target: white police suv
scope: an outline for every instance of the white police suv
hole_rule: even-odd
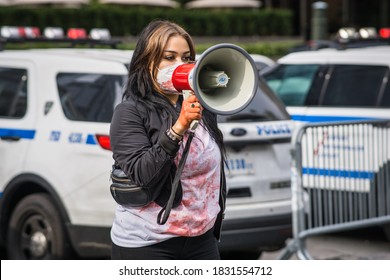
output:
[[[279,59],[276,66],[263,74],[268,84],[286,105],[289,112],[294,120],[310,122],[346,121],[368,119],[390,119],[390,45],[386,46],[377,46],[343,49],[327,48],[314,51],[304,51],[291,53]]]
[[[8,259],[108,258],[110,254],[110,230],[116,205],[109,191],[109,174],[113,162],[109,139],[109,127],[114,107],[120,102],[132,52],[128,51],[104,49],[34,49],[28,50],[0,51],[0,233],[1,245],[6,247]],[[234,254],[234,258],[258,258],[261,251],[280,248],[291,235],[290,172],[289,145],[292,127],[292,121],[282,105],[263,81],[252,103],[243,111],[234,115],[221,117],[219,121],[224,134],[228,152],[228,161],[230,169],[227,173],[228,195],[227,208],[220,246],[222,252],[230,253],[240,251],[242,255]]]
[[[369,42],[354,41],[354,46],[350,48],[326,48],[313,51],[303,51],[291,53],[278,60],[274,68],[264,73],[264,77],[268,84],[285,104],[292,118],[299,122],[336,122],[383,119],[390,119],[390,30],[389,28],[387,41]],[[317,156],[321,156],[318,152],[318,147],[324,146],[323,158],[336,158],[341,156],[325,149],[324,141],[329,141],[326,147],[347,147],[355,152],[360,157],[365,150],[356,145],[358,136],[351,135],[343,137],[335,135],[327,135],[327,137],[320,141],[317,148]],[[354,162],[345,161],[337,168],[324,168],[321,177],[325,178],[324,174],[334,174],[327,177],[334,179],[335,175],[349,179],[351,172],[343,172],[350,169],[360,176],[362,169],[369,174],[381,174],[379,170],[385,170],[386,166],[377,170],[359,166]],[[383,226],[386,236],[390,241],[390,223]],[[305,171],[312,170],[305,165]],[[338,141],[338,144],[331,144],[332,141]],[[387,166],[385,159],[383,165]]]

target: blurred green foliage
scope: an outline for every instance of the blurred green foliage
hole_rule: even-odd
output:
[[[260,39],[256,42],[247,43],[243,42],[232,42],[244,49],[249,53],[254,54],[259,54],[267,56],[273,59],[276,59],[287,54],[292,48],[302,44],[302,41],[299,39],[273,40],[272,38],[268,38],[264,41]],[[216,43],[211,42],[205,43],[196,44],[196,49],[199,54]]]
[[[121,49],[134,49],[137,34],[152,20],[158,18],[171,20],[183,26],[193,37],[206,38],[196,43],[197,53],[200,53],[215,44],[217,38],[235,38],[234,42],[229,42],[239,45],[251,53],[261,54],[274,58],[284,55],[290,48],[300,43],[294,40],[273,41],[272,37],[290,36],[292,32],[292,15],[290,11],[279,9],[250,9],[202,10],[170,9],[138,7],[123,7],[95,4],[90,6],[77,9],[69,8],[63,8],[45,7],[37,9],[29,8],[20,8],[0,7],[0,26],[8,25],[13,26],[36,26],[42,30],[50,26],[61,27],[65,30],[72,27],[79,27],[88,30],[96,27],[101,28],[108,28],[114,37],[122,38],[124,43],[117,45]],[[53,47],[49,43],[19,44],[7,44],[6,49],[35,48],[42,48]],[[240,38],[249,38],[251,43],[247,43],[246,40],[240,41]],[[262,37],[272,38],[262,42]]]

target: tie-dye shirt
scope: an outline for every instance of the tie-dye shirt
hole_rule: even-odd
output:
[[[157,215],[162,208],[153,202],[146,207],[138,208],[127,208],[119,205],[116,210],[116,217],[111,232],[112,241],[117,245],[124,247],[141,247],[151,245],[178,236],[198,236],[206,232],[213,227],[220,209],[219,202],[220,180],[220,167],[221,157],[219,148],[215,142],[200,124],[195,132],[187,159],[181,177],[181,181],[183,192],[183,196],[180,205],[172,210],[166,224],[162,225],[157,225]],[[188,136],[185,135],[182,145],[175,160],[177,166],[181,156]]]

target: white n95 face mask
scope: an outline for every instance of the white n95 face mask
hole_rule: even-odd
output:
[[[179,66],[183,64],[185,64],[181,62],[177,62],[176,64],[170,65],[158,70],[157,78],[157,82],[162,90],[166,91],[165,92],[177,94],[181,94],[181,92],[178,92],[173,85],[172,80],[172,75],[175,69]]]

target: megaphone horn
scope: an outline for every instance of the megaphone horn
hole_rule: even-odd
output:
[[[245,50],[238,46],[231,44],[219,44],[207,49],[196,63],[184,64],[177,67],[172,74],[172,82],[177,91],[193,91],[204,108],[215,113],[224,115],[233,114],[240,111],[246,107],[253,98],[257,90],[258,84],[258,72],[253,60]]]

